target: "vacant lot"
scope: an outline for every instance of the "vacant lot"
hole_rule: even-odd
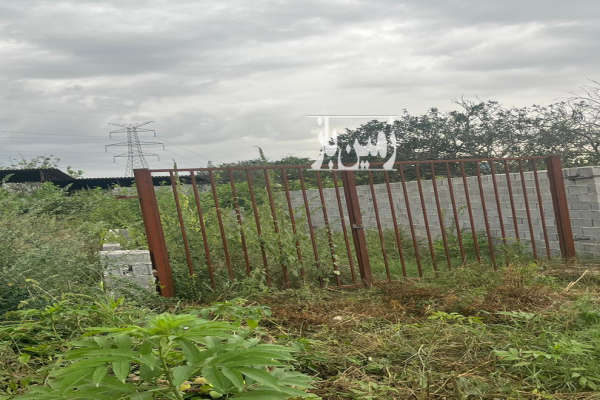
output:
[[[129,249],[144,246],[143,230],[137,203],[115,199],[108,192],[92,191],[69,196],[48,184],[31,195],[0,190],[0,334],[0,399],[11,399],[28,392],[30,399],[67,399],[88,389],[90,395],[81,399],[197,399],[212,398],[296,399],[309,383],[307,376],[314,378],[309,392],[324,399],[600,399],[600,279],[598,266],[534,263],[517,253],[498,262],[503,266],[496,272],[486,263],[472,263],[419,281],[412,277],[398,283],[370,289],[350,290],[305,286],[283,291],[267,287],[260,273],[211,289],[206,275],[199,274],[190,280],[183,260],[173,260],[179,298],[170,301],[142,292],[114,293],[99,284],[103,272],[96,253],[109,228],[127,228],[131,235]],[[197,351],[207,351],[210,335],[219,333],[224,358],[261,344],[283,362],[274,362],[260,350],[239,369],[251,375],[228,374],[236,384],[221,379],[222,364],[199,365],[207,359],[196,359],[192,369],[182,347],[172,341],[182,333],[177,324],[203,320],[198,324],[228,323],[194,338]],[[95,334],[97,343],[131,348],[111,353],[115,358],[90,359],[81,339]],[[279,237],[267,231],[272,239],[282,238],[287,263],[296,268],[294,237],[283,231]],[[164,222],[170,248],[177,249],[177,217],[168,214]],[[160,336],[169,344],[167,352],[147,328],[165,323],[171,324]],[[149,375],[143,373],[143,364],[162,356],[162,368]],[[65,375],[64,370],[79,374],[78,363],[95,366],[88,375]],[[267,247],[269,259],[279,261],[279,246]],[[376,252],[372,252],[373,269],[380,274],[383,270]],[[210,236],[216,247],[221,242],[213,220]],[[222,260],[215,255],[214,263],[224,272]],[[117,334],[131,337],[111,344]],[[136,358],[142,349],[147,352],[144,359]],[[97,387],[116,392],[99,393]],[[161,195],[158,200],[166,202],[170,198]],[[328,250],[325,238],[319,245]],[[191,224],[196,215],[187,215]]]
[[[584,399],[600,398],[600,285],[594,267],[556,266],[543,271],[534,266],[510,266],[497,273],[489,272],[485,266],[473,265],[429,283],[409,283],[360,291],[312,290],[288,292],[260,297],[260,303],[271,306],[272,314],[265,331],[279,342],[291,342],[300,349],[300,368],[319,378],[315,393],[327,399],[464,399],[545,398]]]

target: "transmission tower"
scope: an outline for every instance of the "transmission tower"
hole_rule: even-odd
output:
[[[126,134],[126,141],[114,143],[105,146],[105,151],[108,152],[109,147],[127,147],[127,152],[118,154],[113,156],[113,163],[118,158],[127,158],[127,165],[125,171],[125,176],[133,176],[133,170],[137,168],[149,168],[145,157],[155,157],[160,160],[158,153],[145,153],[142,146],[161,146],[164,151],[165,147],[162,142],[152,141],[140,141],[139,137],[139,133],[152,133],[155,138],[157,135],[155,129],[142,128],[154,122],[152,121],[146,121],[146,122],[134,125],[132,124],[121,124],[109,123],[109,125],[120,128],[109,131],[109,139],[114,135],[121,134]]]

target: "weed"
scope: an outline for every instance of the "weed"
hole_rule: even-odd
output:
[[[311,379],[305,375],[288,370],[286,363],[293,360],[290,348],[271,344],[262,344],[251,338],[247,339],[234,333],[240,329],[233,323],[204,320],[190,314],[161,314],[152,318],[143,326],[133,325],[123,328],[95,328],[90,331],[96,335],[77,340],[72,348],[63,355],[65,364],[51,372],[47,386],[34,388],[20,399],[53,399],[76,398],[115,399],[119,398],[136,399],[149,399],[162,398],[183,400],[190,394],[203,397],[218,398],[226,396],[240,400],[262,398],[283,399],[308,396],[304,390],[310,386]]]

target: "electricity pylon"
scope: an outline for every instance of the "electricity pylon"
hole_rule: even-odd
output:
[[[109,147],[127,147],[127,152],[119,154],[113,156],[113,162],[116,162],[116,158],[123,158],[127,157],[127,165],[125,171],[125,176],[133,176],[133,170],[137,168],[149,168],[145,157],[155,157],[160,160],[158,153],[145,153],[142,146],[162,146],[163,151],[166,148],[162,142],[150,141],[140,141],[139,136],[140,132],[144,133],[151,132],[155,138],[157,134],[155,129],[141,128],[154,122],[152,121],[147,121],[136,125],[130,124],[124,124],[108,123],[110,125],[121,128],[109,131],[109,139],[115,134],[126,134],[126,141],[110,144],[105,146],[105,152],[107,152]]]

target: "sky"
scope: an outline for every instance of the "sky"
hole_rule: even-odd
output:
[[[141,139],[163,141],[166,149],[148,148],[161,158],[148,158],[151,168],[168,168],[176,161],[179,167],[206,167],[208,160],[217,163],[257,158],[259,145],[270,160],[289,155],[315,157],[319,149],[314,120],[306,115],[323,114],[395,115],[405,110],[417,114],[433,106],[448,112],[458,98],[495,99],[509,106],[551,103],[572,95],[591,80],[600,80],[600,2],[596,0],[522,0],[518,1],[444,0],[320,0],[251,0],[189,1],[147,0],[65,1],[1,0],[0,11],[0,165],[10,164],[13,160],[51,154],[61,158],[61,164],[84,170],[87,176],[123,176],[126,160],[112,157],[124,148],[104,150],[106,145],[123,139],[107,137],[112,123],[131,124],[153,119],[158,136]]]

